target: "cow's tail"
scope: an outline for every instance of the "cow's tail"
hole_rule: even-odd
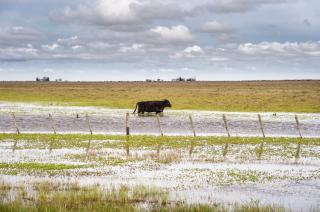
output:
[[[133,112],[133,115],[135,113],[138,106],[138,104],[136,104],[136,106]]]

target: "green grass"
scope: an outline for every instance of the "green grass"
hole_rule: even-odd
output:
[[[144,147],[158,149],[160,144],[162,148],[181,148],[190,147],[191,143],[194,147],[199,146],[224,144],[227,142],[230,144],[259,144],[262,142],[262,138],[258,137],[216,137],[212,136],[204,137],[176,136],[153,136],[135,135],[129,136],[129,140],[127,140],[128,137],[124,135],[95,135],[73,134],[60,134],[56,135],[50,134],[0,134],[0,141],[13,140],[18,140],[18,145],[17,149],[22,148],[45,148],[51,145],[54,148],[87,148],[89,139],[103,141],[101,142],[91,142],[91,148],[124,148],[128,145],[132,148],[137,148]],[[320,145],[320,138],[265,138],[264,141],[267,144],[280,144],[278,143],[286,144],[295,143]],[[31,141],[29,144],[30,146],[19,147],[19,140]],[[108,140],[117,140],[117,142],[108,142]]]
[[[72,105],[79,106],[97,106],[113,108],[129,108],[134,109],[136,102],[143,100],[169,99],[173,105],[173,109],[187,109],[208,110],[231,111],[266,111],[299,112],[320,112],[320,81],[315,80],[313,81],[273,81],[217,82],[194,82],[190,83],[170,82],[151,83],[139,82],[111,82],[107,83],[99,82],[68,82],[60,83],[52,82],[48,83],[42,82],[0,82],[0,101],[25,102],[35,102],[47,104]]]
[[[61,170],[70,169],[81,168],[85,166],[79,165],[75,165],[57,164],[37,163],[0,163],[0,169],[19,169],[26,170],[24,169],[31,170],[39,170],[44,171],[57,170]]]
[[[222,204],[198,204],[188,205],[183,202],[178,202],[170,201],[168,197],[168,192],[154,187],[136,186],[132,188],[122,185],[118,188],[103,189],[98,186],[82,187],[75,185],[55,185],[45,182],[40,186],[35,186],[36,190],[26,190],[24,187],[12,189],[19,189],[13,201],[4,201],[2,196],[0,200],[0,211],[6,211],[10,212],[17,211],[57,211],[61,212],[68,211],[130,211],[180,211],[229,211],[229,210],[237,212],[248,211],[285,211],[285,208],[275,205],[262,205],[255,201],[239,204],[233,204],[227,207]],[[141,204],[147,207],[141,208]],[[30,193],[36,193],[36,195],[28,194]],[[6,190],[8,193],[10,190]]]

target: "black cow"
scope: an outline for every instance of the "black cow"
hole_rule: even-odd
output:
[[[170,101],[166,99],[162,101],[146,101],[138,102],[136,105],[136,107],[133,113],[135,113],[138,107],[138,113],[140,113],[144,114],[144,112],[156,112],[156,114],[163,112],[164,108],[167,107],[171,107],[171,103],[169,102]]]

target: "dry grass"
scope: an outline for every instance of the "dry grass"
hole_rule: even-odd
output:
[[[48,83],[24,82],[0,82],[0,101],[37,102],[52,104],[61,104],[83,106],[99,106],[115,108],[134,108],[136,102],[141,100],[168,99],[172,102],[173,109],[193,109],[210,110],[233,111],[271,111],[306,112],[320,112],[320,81],[262,81],[240,82],[177,82],[162,82],[156,83],[134,82],[76,82],[60,83],[52,82]]]

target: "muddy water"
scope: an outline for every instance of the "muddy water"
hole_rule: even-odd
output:
[[[116,109],[109,109],[90,107],[75,107],[49,106],[25,104],[0,103],[0,132],[11,133],[16,131],[14,120],[11,113],[15,112],[16,122],[20,132],[27,133],[37,132],[42,133],[53,132],[53,128],[59,133],[89,133],[89,128],[86,116],[88,114],[91,130],[96,134],[125,134],[125,116],[128,111],[130,115],[128,124],[131,134],[151,134],[158,135],[160,131],[155,115],[138,116],[137,114],[131,114],[132,110]],[[165,135],[193,135],[193,132],[189,117],[190,114],[193,119],[196,135],[216,135],[227,136],[225,125],[222,118],[223,113],[226,115],[227,123],[231,136],[261,136],[262,134],[258,120],[257,113],[225,112],[208,111],[176,110],[169,110],[160,116],[161,127]],[[267,137],[295,137],[299,136],[295,119],[295,114],[291,113],[260,113],[262,118],[264,132]],[[299,113],[298,116],[300,123],[300,129],[303,137],[320,137],[320,113]],[[52,114],[52,123],[49,117],[49,113]]]

